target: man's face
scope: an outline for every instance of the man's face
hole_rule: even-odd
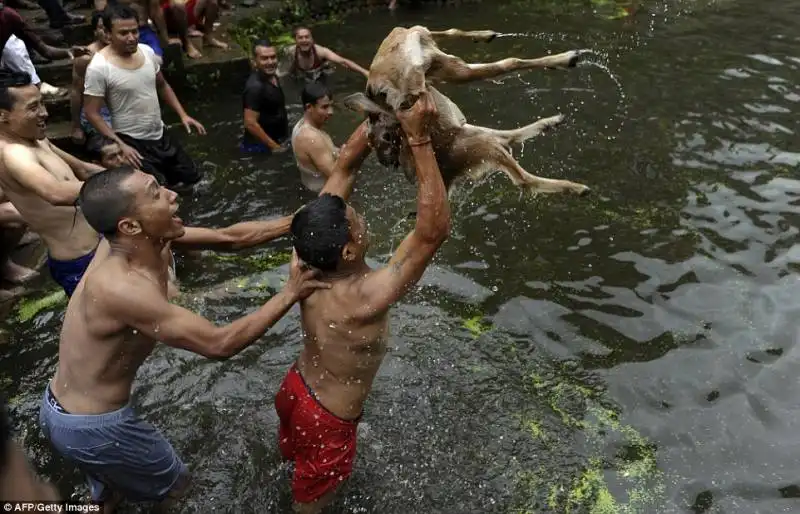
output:
[[[266,75],[274,75],[276,71],[278,62],[277,53],[274,47],[267,47],[259,46],[254,49],[253,65],[256,70]]]
[[[176,215],[178,208],[177,197],[176,193],[159,185],[156,179],[151,175],[138,171],[126,181],[126,186],[134,196],[133,212],[131,216],[123,218],[119,223],[127,230],[139,229],[139,233],[143,234],[152,239],[168,241],[176,239],[182,236],[185,230],[182,220]]]
[[[333,102],[330,97],[326,96],[321,98],[314,104],[308,107],[309,112],[313,119],[317,124],[321,125],[328,121],[333,116]]]
[[[110,44],[116,52],[122,55],[133,55],[137,50],[139,39],[139,34],[138,23],[136,19],[113,19],[111,25],[111,29],[109,37]]]
[[[109,45],[109,36],[105,29],[102,19],[98,19],[97,25],[94,28],[94,35],[95,41],[99,42],[105,45]]]
[[[109,169],[119,167],[125,164],[125,162],[121,147],[117,143],[114,143],[103,146],[100,150],[100,163],[104,168]]]
[[[9,88],[13,103],[10,111],[2,111],[2,121],[9,131],[23,139],[31,141],[44,139],[46,135],[46,122],[48,115],[39,88],[33,85]]]
[[[302,51],[306,52],[310,50],[314,44],[313,38],[309,29],[299,29],[295,34],[295,38],[296,46]]]

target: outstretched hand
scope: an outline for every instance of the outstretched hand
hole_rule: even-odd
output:
[[[400,122],[402,128],[410,140],[422,139],[428,137],[431,122],[438,116],[438,111],[434,102],[429,92],[426,91],[421,93],[417,100],[408,110],[397,110],[397,117]]]
[[[289,295],[297,301],[302,300],[306,298],[317,289],[330,289],[332,284],[316,280],[321,271],[309,267],[302,262],[297,255],[296,251],[293,251],[290,267],[290,275],[284,289]]]

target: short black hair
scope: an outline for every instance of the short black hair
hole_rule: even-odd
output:
[[[252,52],[254,57],[256,54],[256,49],[259,47],[270,48],[274,46],[270,40],[268,39],[259,39],[254,42],[252,48]]]
[[[22,87],[33,84],[30,73],[12,71],[4,69],[0,69],[0,109],[7,110],[11,110],[15,104],[16,100],[10,92],[10,88]]]
[[[110,33],[112,28],[112,24],[113,20],[126,20],[135,19],[139,24],[140,22],[137,11],[128,5],[115,2],[108,4],[103,11],[102,14],[103,23],[106,30]]]
[[[105,26],[104,17],[104,10],[93,10],[91,17],[91,27],[94,31],[97,27],[98,22],[103,21]]]
[[[327,96],[327,97],[332,98],[330,91],[326,86],[318,82],[314,81],[306,84],[301,93],[301,99],[304,110],[308,104],[314,105],[321,99]]]
[[[311,33],[311,29],[307,26],[303,25],[298,25],[293,28],[292,33],[293,37],[296,37],[298,31],[303,30],[307,30]]]
[[[117,232],[117,225],[120,219],[129,214],[133,206],[134,198],[133,193],[122,186],[123,182],[132,176],[137,171],[131,166],[126,165],[102,171],[89,177],[82,186],[79,194],[78,203],[86,220],[93,229],[107,238],[113,238]]]
[[[292,243],[300,259],[309,265],[324,271],[332,271],[337,268],[343,248],[350,239],[350,225],[347,216],[347,206],[343,198],[326,193],[307,204],[294,215],[291,225]]]

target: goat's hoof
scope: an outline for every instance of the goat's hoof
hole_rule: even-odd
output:
[[[572,68],[577,66],[581,62],[589,55],[593,53],[591,50],[585,49],[580,50],[576,50],[570,51],[571,55],[569,59],[567,67]]]
[[[592,191],[588,186],[582,185],[575,189],[576,194],[581,197],[588,196]]]
[[[487,43],[491,42],[497,38],[498,34],[495,32],[491,32],[491,33],[484,37],[483,42]]]

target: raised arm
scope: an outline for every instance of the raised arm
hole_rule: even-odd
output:
[[[288,233],[291,225],[291,215],[271,220],[242,222],[220,229],[216,229],[196,227],[186,227],[184,235],[171,243],[184,248],[228,250],[238,250],[259,245],[278,238]]]
[[[153,339],[173,347],[190,351],[214,359],[227,359],[239,353],[257,340],[288,312],[295,302],[309,295],[315,289],[331,286],[314,280],[315,273],[310,270],[301,270],[295,257],[292,262],[289,280],[282,290],[256,311],[223,326],[217,326],[193,312],[168,302],[161,291],[151,281],[127,279],[107,282],[101,285],[105,307],[113,317]]]
[[[317,52],[320,57],[345,67],[353,71],[356,71],[362,74],[363,76],[368,78],[369,72],[365,69],[354,62],[339,55],[327,48],[317,45]]]
[[[355,175],[371,151],[368,141],[368,123],[365,119],[356,129],[341,149],[333,170],[320,193],[320,195],[327,193],[341,197],[347,201],[352,191],[355,180]]]
[[[437,115],[434,103],[428,93],[421,95],[410,111],[397,112],[413,154],[418,184],[416,225],[412,231],[401,243],[387,266],[369,274],[363,283],[361,290],[363,310],[360,314],[362,318],[370,318],[386,311],[410,289],[421,277],[438,249],[448,237],[450,226],[450,211],[446,191],[429,137],[427,125],[431,117]]]
[[[2,149],[2,163],[7,173],[18,183],[52,205],[59,206],[72,206],[78,198],[82,183],[78,181],[65,181],[57,179],[43,167],[39,163],[32,150],[22,145],[16,144],[9,144]]]

